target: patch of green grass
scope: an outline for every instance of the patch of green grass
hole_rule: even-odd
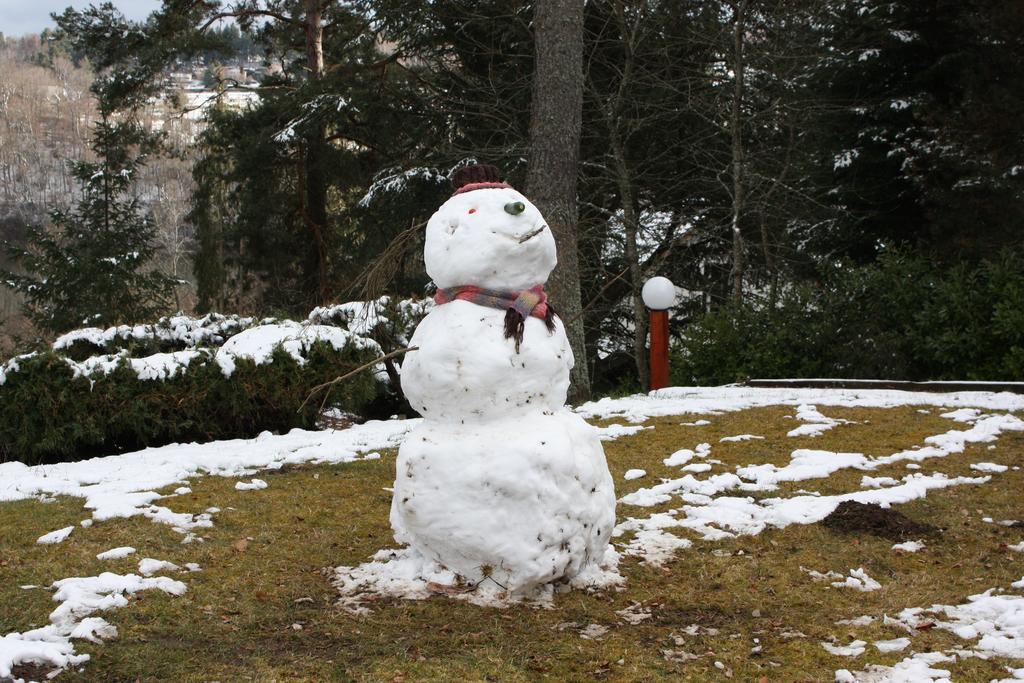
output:
[[[716,660],[731,670],[734,680],[832,681],[835,668],[861,669],[868,663],[892,664],[911,652],[965,644],[938,628],[916,634],[906,652],[843,658],[826,653],[819,642],[834,636],[842,642],[900,637],[904,633],[876,623],[866,628],[835,625],[837,619],[897,612],[906,607],[961,603],[969,595],[1022,578],[1024,555],[1007,551],[1004,545],[1024,540],[1023,531],[981,522],[981,517],[1024,519],[1024,472],[1010,470],[985,485],[944,488],[898,509],[914,519],[945,529],[919,554],[896,555],[887,539],[836,534],[817,524],[765,530],[761,535],[712,543],[700,540],[659,569],[624,557],[625,591],[591,595],[577,591],[555,597],[554,609],[483,608],[438,596],[426,601],[379,601],[369,616],[355,617],[338,609],[325,567],[363,563],[377,549],[395,546],[388,523],[394,453],[381,459],[334,466],[295,467],[261,474],[269,489],[236,492],[233,479],[206,477],[191,480],[192,493],[160,501],[175,511],[198,512],[217,505],[214,528],[198,530],[207,541],[183,546],[179,534],[141,518],[107,521],[75,532],[60,546],[35,546],[36,537],[87,517],[78,499],[0,503],[0,632],[19,631],[46,623],[54,604],[47,589],[20,590],[22,584],[46,585],[63,577],[135,571],[140,557],[201,564],[202,572],[178,576],[188,584],[188,593],[176,598],[154,591],[140,593],[126,608],[101,614],[119,629],[118,639],[99,646],[76,640],[76,648],[93,656],[80,673],[68,671],[59,680],[269,681],[378,680],[721,680]],[[821,409],[826,415],[854,420],[814,438],[790,438],[792,408],[772,407],[713,416],[706,427],[683,427],[692,415],[649,420],[654,429],[604,444],[619,496],[680,472],[660,462],[675,450],[709,441],[717,473],[752,463],[785,464],[796,447],[885,455],[922,443],[926,436],[966,426],[912,409]],[[924,462],[922,471],[972,475],[968,464],[984,460],[1009,465],[1024,465],[1024,434],[1008,433],[999,438],[996,451],[977,444],[963,454]],[[812,582],[800,565],[822,571],[864,567],[884,588],[866,594]],[[805,489],[829,493],[858,490],[862,473],[851,469],[824,479],[786,484],[768,497]],[[1002,676],[1005,661],[970,659],[943,666],[965,681]],[[634,600],[651,609],[652,617],[635,626],[615,615]],[[104,563],[95,554],[122,544],[137,547],[138,554]],[[565,622],[609,627],[602,640],[585,640]],[[766,436],[763,440],[720,444],[719,438],[742,433]],[[658,509],[619,506],[619,516],[647,516]],[[626,483],[621,476],[629,468],[645,468],[648,477]],[[697,659],[679,662],[666,660],[663,650],[692,653]],[[909,472],[899,463],[871,474],[898,477]],[[683,634],[693,624],[703,628],[698,635]],[[752,655],[756,638],[763,650]]]

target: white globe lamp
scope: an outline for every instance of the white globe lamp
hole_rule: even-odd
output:
[[[676,297],[676,292],[675,287],[669,279],[661,276],[656,276],[651,278],[643,285],[641,294],[644,304],[650,309],[659,311],[668,309],[674,305]]]

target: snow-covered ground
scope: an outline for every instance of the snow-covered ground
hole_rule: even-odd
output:
[[[873,390],[718,388],[670,388],[647,395],[597,401],[581,406],[577,412],[589,418],[621,419],[633,424],[602,428],[602,439],[630,438],[648,417],[681,416],[691,424],[707,425],[724,412],[774,405],[794,406],[795,425],[814,426],[800,433],[811,438],[824,429],[842,429],[844,421],[829,415],[829,407],[891,407],[908,405],[934,409],[949,422],[949,429],[926,439],[916,448],[881,456],[795,448],[787,465],[754,462],[728,471],[713,455],[717,444],[682,444],[673,452],[654,455],[650,464],[679,468],[680,477],[654,480],[637,468],[616,482],[620,498],[614,544],[616,552],[656,566],[693,542],[669,529],[711,541],[821,520],[845,500],[892,505],[923,497],[936,488],[985,485],[1008,472],[1005,463],[973,462],[974,477],[919,472],[922,461],[931,467],[964,452],[969,444],[995,444],[1003,433],[1024,430],[1024,422],[1009,412],[1024,410],[1024,396],[976,392],[942,394]],[[40,538],[38,543],[58,545],[72,534],[88,534],[92,525],[140,515],[173,528],[185,543],[201,541],[203,530],[215,526],[218,509],[182,511],[174,499],[189,490],[190,479],[205,476],[238,477],[241,495],[262,496],[267,482],[254,476],[291,463],[337,463],[380,457],[377,451],[398,446],[418,420],[395,420],[359,425],[343,431],[301,431],[205,444],[180,444],[78,462],[30,467],[15,462],[0,464],[0,502],[67,495],[83,499],[81,525],[54,530]],[[856,668],[837,660],[836,681],[942,681],[950,675],[940,665],[955,658],[995,656],[1024,661],[1024,578],[1008,586],[994,586],[954,605],[909,606],[889,621],[906,630],[908,636],[884,641],[822,644],[837,657],[869,659],[872,652],[910,652],[892,668],[861,662]],[[142,590],[158,590],[174,596],[187,592],[188,575],[202,569],[191,561],[182,567],[154,558],[140,558],[138,574],[58,578],[49,587],[58,605],[44,628],[0,636],[0,679],[10,676],[13,665],[36,661],[58,668],[82,665],[88,657],[75,652],[75,639],[98,641],[116,637],[116,627],[94,614],[129,604],[126,596]],[[860,488],[832,496],[810,492],[754,498],[746,493],[776,491],[781,483],[824,480],[835,472],[853,469],[865,472]],[[887,580],[855,567],[828,567],[805,570],[812,577],[855,592],[877,590]],[[926,618],[965,641],[962,648],[940,653],[918,653],[913,650],[916,622]],[[381,577],[394,594],[417,599],[437,592],[397,576]],[[344,591],[345,581],[373,571],[374,562],[355,568],[338,568],[339,585]],[[909,470],[901,478],[870,475],[881,466],[903,463]],[[754,449],[760,435],[738,435],[720,441],[747,442],[736,447]],[[134,555],[135,548],[119,547],[100,554],[100,560]],[[896,545],[893,552],[928,552],[923,544],[910,542]],[[1008,680],[1024,680],[1024,668],[1008,669]],[[348,595],[349,603],[358,610],[358,595]],[[168,496],[156,491],[176,487]]]
[[[340,463],[380,457],[376,450],[395,447],[418,420],[372,421],[343,431],[306,431],[297,429],[283,435],[262,434],[254,439],[241,439],[199,444],[177,444],[77,462],[29,467],[17,462],[0,463],[0,502],[34,498],[44,501],[61,494],[83,499],[84,517],[78,530],[74,526],[56,530],[38,539],[40,544],[59,544],[73,532],[85,534],[94,523],[142,515],[156,523],[169,525],[182,536],[182,544],[201,541],[202,529],[213,526],[217,508],[191,512],[173,511],[163,503],[189,491],[188,480],[199,476],[248,477],[260,471],[278,469],[287,464],[314,463]],[[139,564],[139,574],[118,575],[107,572],[95,577],[74,577],[53,582],[54,600],[62,603],[51,613],[49,626],[0,636],[0,681],[10,677],[12,667],[22,662],[40,662],[60,669],[85,662],[89,655],[76,654],[72,640],[85,638],[93,643],[116,636],[117,629],[101,618],[88,615],[128,605],[127,597],[141,590],[155,589],[181,596],[188,588],[178,575],[201,569],[192,562],[180,570],[175,564],[146,557]],[[134,548],[120,547],[98,554],[98,559],[114,559],[135,553]],[[261,479],[236,484],[237,489],[257,491],[267,486]],[[174,493],[162,496],[157,490],[177,485]],[[172,572],[176,578],[150,576],[158,572]]]
[[[600,419],[620,418],[632,422],[642,422],[649,418],[683,414],[706,415],[776,405],[807,406],[811,408],[825,406],[878,408],[887,408],[907,405],[945,408],[951,411],[962,408],[974,408],[990,411],[1024,411],[1024,394],[981,392],[932,393],[890,390],[838,389],[758,388],[735,386],[717,387],[673,387],[658,390],[645,395],[637,395],[620,398],[606,398],[584,404],[577,411],[585,417]]]

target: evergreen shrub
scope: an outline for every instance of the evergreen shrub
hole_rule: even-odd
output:
[[[752,303],[712,311],[684,330],[673,350],[672,383],[680,385],[714,385],[754,378],[811,378],[816,377],[912,380],[1024,380],[1024,257],[1009,251],[981,263],[944,267],[929,259],[893,251],[868,266],[834,265],[824,269],[818,282],[784,287],[774,306]]]
[[[235,358],[235,371],[226,377],[211,350],[200,350],[190,364],[168,379],[138,379],[126,355],[110,373],[77,374],[63,356],[51,350],[17,359],[18,370],[7,373],[0,388],[0,461],[18,460],[28,464],[75,460],[171,443],[252,437],[265,430],[281,432],[297,427],[313,429],[323,396],[317,396],[300,411],[300,406],[314,387],[373,359],[377,352],[348,345],[336,351],[328,342],[316,341],[304,355],[304,364],[279,347],[274,350],[271,362],[258,365],[246,358]],[[371,372],[363,372],[332,388],[327,406],[355,413],[375,398],[379,386]]]

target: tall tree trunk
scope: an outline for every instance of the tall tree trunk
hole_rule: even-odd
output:
[[[742,101],[744,93],[745,70],[744,49],[744,36],[746,12],[749,6],[749,0],[742,0],[733,5],[733,61],[734,83],[730,121],[730,127],[732,146],[732,172],[733,188],[731,229],[732,227],[733,261],[730,276],[733,300],[737,303],[742,302],[742,289],[745,266],[744,253],[744,244],[741,228],[741,220],[744,211],[746,198],[746,189],[744,173],[744,149],[742,135]]]
[[[649,386],[649,373],[647,347],[648,320],[649,316],[641,295],[643,277],[638,246],[639,218],[630,175],[621,141],[616,131],[612,129],[609,142],[614,160],[616,179],[623,211],[623,221],[625,237],[625,254],[629,271],[630,288],[634,322],[633,351],[641,390],[646,390]]]
[[[578,220],[577,187],[583,92],[583,0],[537,0],[534,13],[535,66],[531,115],[527,193],[545,216],[556,240],[559,262],[550,280],[552,298],[567,329],[567,333],[576,361],[572,373],[569,400],[577,403],[590,397],[590,381],[583,326],[577,243]]]
[[[305,186],[305,206],[304,219],[309,229],[312,241],[309,248],[305,275],[309,283],[307,290],[312,305],[323,304],[329,296],[326,240],[324,235],[327,224],[327,190],[325,160],[326,155],[325,129],[322,123],[317,123],[309,133],[306,142],[306,152],[304,164]],[[304,22],[307,64],[310,80],[320,80],[324,73],[323,44],[323,30],[320,0],[305,0],[305,18]]]
[[[625,253],[628,267],[634,328],[633,333],[633,353],[641,390],[647,390],[650,385],[647,345],[649,314],[642,300],[643,270],[640,261],[638,244],[639,214],[635,191],[634,177],[628,164],[621,124],[624,110],[628,102],[633,83],[635,61],[634,57],[642,11],[638,13],[635,24],[631,25],[627,18],[624,4],[618,1],[613,8],[622,38],[623,64],[618,88],[608,106],[604,108],[609,134],[609,141],[614,163],[614,171],[622,208],[625,239]]]
[[[762,208],[759,212],[761,238],[763,255],[765,262],[765,268],[768,274],[770,283],[769,294],[769,310],[773,312],[775,307],[777,290],[777,269],[773,249],[770,242],[770,234],[764,209]]]

